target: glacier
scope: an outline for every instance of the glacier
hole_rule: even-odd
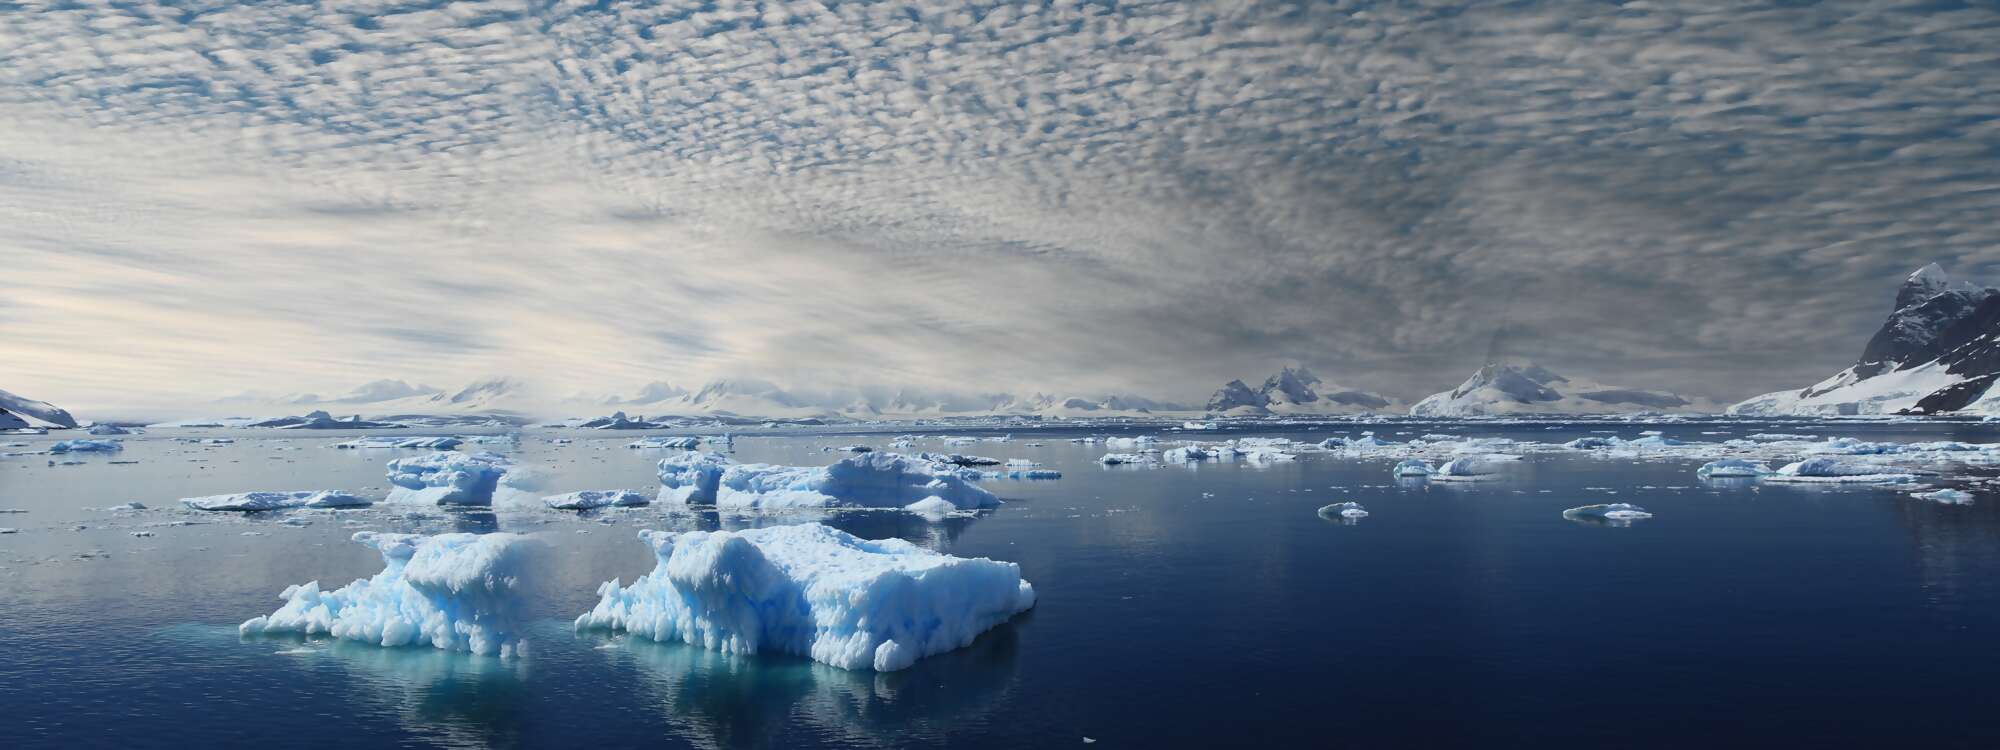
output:
[[[427,645],[438,649],[504,657],[524,654],[524,586],[537,564],[534,545],[528,537],[509,533],[425,535],[359,532],[351,540],[379,550],[385,566],[381,572],[333,591],[322,591],[317,581],[286,587],[280,598],[285,602],[277,611],[242,622],[238,632],[245,636],[264,634],[324,635],[387,647]]]
[[[433,505],[491,505],[494,492],[510,464],[505,457],[492,453],[469,454],[452,452],[438,452],[420,456],[401,458],[388,462],[388,480],[394,485],[387,498],[387,502]]]
[[[854,455],[824,467],[799,467],[764,464],[738,464],[718,454],[689,452],[659,461],[657,473],[663,486],[659,497],[662,503],[714,505],[719,508],[748,509],[801,508],[900,508],[935,495],[959,509],[997,508],[1000,499],[970,481],[985,476],[979,472],[893,453],[873,452]]]
[[[369,500],[344,492],[332,490],[315,491],[258,491],[189,498],[182,498],[179,502],[190,509],[206,511],[236,511],[247,512],[302,508],[342,508],[363,507],[373,504]]]
[[[646,529],[638,536],[654,549],[655,568],[626,587],[614,579],[599,588],[600,601],[573,623],[578,630],[620,630],[657,641],[684,643],[734,654],[783,653],[804,656],[840,669],[904,670],[921,658],[967,646],[979,635],[1033,606],[1036,594],[1015,563],[953,557],[897,539],[866,541],[818,523],[736,531],[670,533]]]

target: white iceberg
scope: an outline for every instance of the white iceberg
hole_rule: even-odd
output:
[[[978,635],[1034,605],[1035,592],[1014,563],[952,557],[897,539],[867,541],[817,523],[737,531],[672,533],[642,530],[639,537],[655,549],[656,568],[626,587],[614,580],[599,588],[600,602],[574,622],[578,629],[615,629],[658,641],[678,641],[725,653],[748,654],[774,652],[801,655],[838,668],[892,671],[908,667],[918,659],[969,645]]]
[[[1791,463],[1764,477],[1765,481],[1805,483],[1861,483],[1870,484],[1907,482],[1916,479],[1914,474],[1891,466],[1854,462],[1844,462],[1832,457],[1822,456]]]
[[[1353,519],[1366,518],[1370,513],[1362,508],[1361,504],[1354,502],[1343,502],[1326,505],[1318,509],[1317,514],[1322,517],[1331,518]]]
[[[922,515],[931,516],[941,516],[959,511],[958,506],[938,496],[931,496],[903,507],[905,510]]]
[[[548,508],[562,510],[582,510],[616,506],[621,507],[642,506],[650,504],[651,499],[644,494],[627,490],[586,490],[544,497],[543,502]]]
[[[339,449],[425,449],[443,451],[455,449],[464,442],[461,438],[447,436],[436,437],[366,437],[333,444],[332,447]]]
[[[1936,491],[1911,493],[1912,497],[1948,504],[1972,504],[1975,498],[1973,494],[1962,490],[1950,489],[1941,489]]]
[[[95,436],[107,436],[126,435],[133,434],[131,430],[122,426],[114,424],[94,424],[86,430],[86,433]]]
[[[1761,477],[1773,473],[1764,463],[1740,459],[1722,459],[1706,463],[1697,470],[1697,476],[1702,479],[1743,478]]]
[[[440,649],[508,657],[523,652],[522,587],[535,568],[529,538],[513,534],[448,534],[433,536],[364,532],[353,534],[353,540],[380,550],[386,569],[331,592],[322,592],[317,581],[288,587],[280,596],[286,603],[272,614],[251,619],[238,626],[242,635],[271,634],[323,635],[387,647],[425,645]]]
[[[689,450],[697,448],[701,443],[701,438],[689,436],[652,436],[639,439],[627,444],[627,448],[638,449],[676,449]]]
[[[1437,469],[1433,467],[1427,462],[1420,459],[1406,459],[1395,465],[1392,469],[1392,476],[1400,478],[1417,477],[1429,477],[1436,473]]]
[[[1100,464],[1108,466],[1152,463],[1156,460],[1148,454],[1132,454],[1110,453],[1103,456],[1098,460]]]
[[[1499,478],[1505,462],[1519,457],[1476,456],[1456,458],[1442,465],[1430,475],[1430,479],[1440,481],[1485,481]]]
[[[388,479],[394,485],[386,502],[434,505],[491,505],[494,491],[510,463],[505,457],[492,453],[467,454],[452,452],[440,452],[419,456],[400,458],[388,462]]]
[[[370,500],[340,491],[323,490],[319,491],[258,491],[189,498],[183,498],[179,502],[190,509],[206,511],[229,511],[248,512],[303,508],[338,508],[363,507],[373,504]]]
[[[858,454],[824,467],[797,467],[762,464],[737,464],[718,454],[687,453],[660,461],[661,501],[682,504],[712,504],[719,508],[753,509],[850,507],[859,508],[899,508],[935,495],[961,509],[996,508],[1000,500],[990,492],[971,483],[969,479],[983,477],[980,473],[894,453],[875,452]]]
[[[1567,509],[1561,513],[1564,518],[1574,520],[1597,519],[1614,522],[1628,523],[1635,520],[1653,518],[1652,514],[1637,506],[1627,503],[1612,503],[1608,504],[1593,504]]]
[[[48,448],[48,452],[58,454],[77,452],[115,452],[124,450],[120,441],[112,440],[73,439],[60,441],[53,444]]]
[[[1104,444],[1109,448],[1146,448],[1157,442],[1157,438],[1153,436],[1138,436],[1136,437],[1114,437],[1105,439]]]

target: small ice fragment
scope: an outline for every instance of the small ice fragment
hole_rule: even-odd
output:
[[[1359,503],[1353,502],[1343,502],[1326,505],[1318,509],[1317,514],[1325,518],[1334,518],[1357,519],[1366,517],[1370,514]]]

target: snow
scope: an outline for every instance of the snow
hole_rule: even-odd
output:
[[[315,491],[257,491],[180,499],[180,503],[191,509],[206,511],[264,511],[297,508],[340,508],[369,506],[371,501],[348,493],[332,490]]]
[[[1752,398],[1730,407],[1727,413],[1740,416],[1846,416],[1894,414],[1912,407],[1925,396],[1966,381],[1966,377],[1948,372],[1949,366],[1936,361],[1905,369],[1898,369],[1863,378],[1854,366],[1803,390],[1775,392]]]
[[[1764,463],[1740,459],[1722,459],[1706,463],[1697,470],[1697,476],[1701,479],[1759,477],[1770,474],[1771,470]]]
[[[1674,412],[1715,412],[1715,405],[1670,393],[1606,385],[1581,379],[1566,378],[1532,362],[1493,363],[1484,366],[1454,390],[1435,394],[1420,401],[1409,410],[1412,416],[1434,418],[1521,414],[1584,414]]]
[[[1357,502],[1342,502],[1327,505],[1318,509],[1317,514],[1323,517],[1333,518],[1356,519],[1368,517],[1369,513]]]
[[[1971,504],[1975,498],[1973,494],[1965,491],[1952,489],[1942,489],[1937,491],[1911,493],[1912,497],[1948,504]]]
[[[0,429],[37,428],[73,428],[78,426],[76,420],[66,411],[47,402],[38,401],[0,390]]]
[[[801,655],[838,668],[894,671],[908,667],[918,659],[969,645],[977,636],[1033,606],[1036,594],[1014,563],[952,557],[897,539],[867,541],[817,523],[737,531],[671,533],[647,530],[638,535],[655,551],[656,568],[626,587],[615,579],[599,588],[600,602],[574,622],[577,629],[620,629],[655,641],[678,641],[725,653],[752,654],[771,652]]]
[[[395,486],[388,495],[387,502],[433,505],[490,505],[499,480],[509,466],[508,460],[499,454],[487,453],[469,454],[453,452],[439,452],[420,456],[401,458],[388,462],[388,479]]]
[[[523,653],[522,582],[535,571],[531,542],[525,537],[508,533],[424,535],[359,532],[351,539],[379,550],[386,566],[380,573],[325,593],[316,581],[288,587],[280,596],[286,603],[272,614],[251,619],[238,626],[242,635],[271,634],[321,635],[390,647],[428,644],[439,649],[505,657]]]
[[[123,446],[119,441],[111,440],[74,439],[55,442],[48,449],[49,453],[59,454],[75,452],[115,452],[123,450]]]
[[[619,507],[642,506],[647,505],[652,501],[646,495],[628,490],[586,490],[544,497],[543,502],[548,508],[563,510],[581,510],[615,506]]]
[[[1628,522],[1641,519],[1652,518],[1652,514],[1637,506],[1627,503],[1612,503],[1587,505],[1568,509],[1561,513],[1564,518],[1575,520],[1580,519],[1599,519],[1615,522]]]
[[[992,493],[969,482],[980,473],[894,453],[874,452],[854,455],[823,467],[797,467],[762,464],[739,464],[715,454],[685,454],[659,462],[662,501],[682,504],[711,503],[720,508],[753,509],[846,507],[899,508],[933,495],[965,509],[998,507],[1000,501]]]

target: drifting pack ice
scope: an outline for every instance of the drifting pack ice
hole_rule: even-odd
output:
[[[386,502],[434,505],[491,505],[494,491],[510,463],[505,457],[492,453],[469,454],[453,452],[439,452],[426,455],[396,459],[388,462],[388,478],[393,486]]]
[[[548,508],[562,510],[584,510],[608,507],[621,507],[642,506],[650,504],[651,499],[644,494],[627,490],[587,490],[544,497],[543,502]]]
[[[507,657],[523,652],[521,606],[523,579],[533,572],[532,543],[525,537],[507,533],[423,535],[363,532],[353,535],[353,540],[379,550],[386,566],[383,571],[330,592],[321,590],[317,581],[288,587],[280,596],[286,603],[272,614],[251,619],[238,626],[242,635],[271,634],[322,635],[388,647],[426,645],[441,649]]]
[[[446,436],[437,437],[367,437],[333,444],[332,447],[340,449],[425,449],[439,451],[448,451],[456,448],[464,442],[461,438]]]
[[[749,654],[772,652],[800,655],[842,669],[901,670],[924,657],[967,646],[981,633],[1032,607],[1036,594],[1014,563],[952,557],[896,539],[867,541],[817,523],[738,531],[671,533],[647,530],[638,535],[655,551],[656,568],[626,587],[614,579],[600,587],[600,602],[574,622],[578,629],[618,629],[658,641],[681,642],[726,653]]]
[[[298,508],[340,508],[371,506],[371,501],[348,493],[331,490],[317,491],[259,491],[180,499],[183,505],[193,510],[254,512]]]
[[[956,509],[997,508],[1000,500],[990,492],[971,483],[970,479],[983,476],[978,472],[892,453],[873,452],[854,455],[824,467],[795,467],[764,464],[739,464],[720,454],[690,451],[658,462],[661,503],[714,505],[719,508],[754,509],[795,508],[901,508],[936,496]]]

